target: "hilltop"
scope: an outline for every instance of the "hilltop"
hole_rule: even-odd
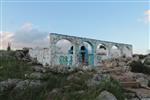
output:
[[[0,100],[134,100],[145,100],[146,98],[150,98],[150,55],[134,55],[133,58],[129,58],[121,57],[117,59],[112,59],[104,60],[102,66],[98,66],[94,69],[88,68],[85,66],[75,68],[77,69],[72,70],[61,66],[57,66],[48,68],[44,67],[35,60],[31,58],[28,54],[27,50],[19,51],[1,51],[0,54],[0,93]]]

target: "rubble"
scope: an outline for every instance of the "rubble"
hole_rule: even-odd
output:
[[[16,85],[18,83],[22,80],[19,79],[9,79],[5,81],[1,81],[0,84],[0,92],[3,92],[10,89],[14,88]]]
[[[14,87],[13,91],[23,90],[29,87],[32,88],[40,88],[38,87],[42,86],[42,84],[40,80],[22,80],[24,81],[20,81],[20,82],[16,84],[16,87]]]
[[[102,91],[98,97],[97,96],[96,100],[117,100],[117,98],[111,93],[107,91]]]

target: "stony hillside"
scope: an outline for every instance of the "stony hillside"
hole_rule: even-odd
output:
[[[0,100],[143,100],[149,100],[150,96],[150,56],[148,55],[142,56],[144,55],[135,55],[134,58],[127,58],[111,59],[103,61],[103,64],[94,69],[88,68],[85,66],[73,70],[65,68],[61,66],[57,66],[48,68],[45,68],[41,65],[34,59],[30,58],[27,51],[26,50],[22,51],[9,51],[11,52],[1,51],[0,54]]]

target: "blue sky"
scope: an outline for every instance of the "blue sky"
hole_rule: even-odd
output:
[[[6,41],[12,41],[13,46],[17,48],[22,45],[26,46],[26,45],[30,44],[32,46],[34,43],[38,45],[39,44],[46,43],[45,39],[50,32],[84,37],[91,38],[108,41],[118,42],[132,44],[134,49],[134,52],[139,53],[143,53],[147,51],[149,47],[149,39],[150,25],[149,27],[150,21],[149,17],[150,15],[150,8],[149,6],[150,2],[146,1],[142,2],[125,2],[122,0],[123,2],[85,2],[87,1],[79,2],[66,2],[60,1],[62,2],[36,2],[33,0],[35,2],[16,2],[8,1],[2,3],[2,29],[3,33],[2,37],[9,38],[1,45],[6,45]]]

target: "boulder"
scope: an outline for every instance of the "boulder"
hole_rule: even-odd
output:
[[[31,79],[44,80],[48,78],[47,74],[45,74],[38,72],[34,72],[32,73],[27,77],[30,79]]]
[[[35,89],[33,88],[38,88],[42,86],[42,84],[40,80],[23,80],[25,81],[20,81],[13,90],[23,90],[29,87]]]
[[[20,81],[16,86],[14,89],[15,90],[22,90],[26,89],[29,85],[30,81],[28,80],[23,80],[25,81]]]
[[[140,83],[141,86],[147,87],[148,86],[149,76],[141,73],[134,73],[133,76],[136,80],[136,81]]]
[[[17,83],[21,81],[20,79],[8,79],[8,80],[0,82],[0,92],[3,92],[13,88],[17,85]]]
[[[58,95],[62,94],[62,89],[58,88],[56,88],[52,90],[48,95],[48,96],[47,100],[53,100],[54,97]],[[63,98],[62,96],[61,100]]]
[[[96,100],[117,100],[117,98],[111,93],[107,91],[102,91],[98,97],[97,96]]]
[[[34,65],[36,66],[32,66],[33,71],[40,72],[44,73],[47,72],[46,68],[42,67],[44,66],[38,65]]]
[[[86,82],[88,87],[95,86],[95,85],[99,85],[100,84],[102,80],[109,79],[110,79],[110,76],[108,74],[104,74],[96,73],[98,74],[94,74],[92,78],[93,79],[90,79]]]
[[[136,81],[140,83],[141,86],[148,87],[148,80],[146,78],[142,77],[139,78],[138,77]]]
[[[144,65],[150,65],[150,56],[149,56],[145,58],[144,61]]]

